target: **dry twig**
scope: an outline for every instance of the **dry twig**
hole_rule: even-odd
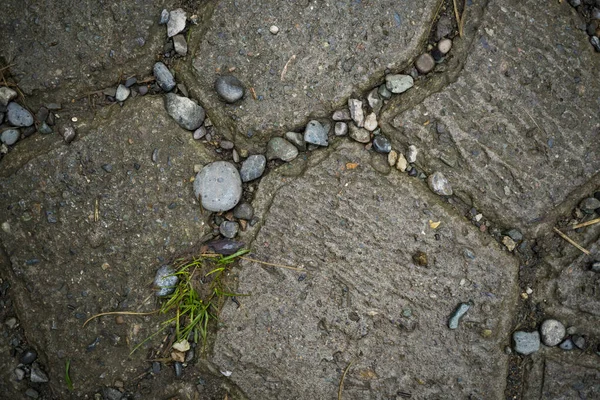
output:
[[[287,269],[298,271],[307,272],[307,271],[301,268],[294,267],[278,264],[265,262],[260,260],[250,258],[242,256],[238,257],[247,261],[254,262],[265,265],[273,267],[275,267]]]
[[[285,74],[287,71],[288,66],[291,61],[295,60],[296,56],[297,55],[292,55],[288,61],[286,63],[283,69],[280,78],[282,82],[284,79]]]
[[[576,229],[600,223],[600,218],[597,218],[592,220],[578,224],[572,226],[571,229]]]
[[[161,310],[155,310],[151,312],[131,312],[127,311],[117,312],[108,312],[97,314],[89,318],[83,323],[82,327],[85,327],[87,323],[96,318],[101,316],[112,315],[149,315],[154,314],[160,311]]]
[[[558,234],[565,240],[578,249],[587,255],[590,255],[590,252],[577,243],[555,227],[552,229]]]
[[[345,369],[341,378],[338,391],[338,400],[342,400],[342,395],[343,383],[346,376],[350,368],[353,363],[353,360],[349,362],[349,363]]]

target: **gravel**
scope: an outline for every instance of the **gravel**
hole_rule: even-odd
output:
[[[373,141],[373,148],[376,152],[383,153],[390,153],[391,149],[391,144],[390,140],[386,137],[382,135],[376,135]]]
[[[131,92],[129,88],[122,84],[120,84],[117,88],[116,92],[115,99],[120,102],[125,101],[129,96]]]
[[[413,145],[409,145],[408,150],[406,157],[407,161],[412,164],[416,162],[418,154],[418,149]]]
[[[228,103],[233,103],[239,100],[243,97],[244,93],[244,88],[242,83],[235,77],[230,75],[226,75],[217,77],[215,84],[215,89],[217,93],[221,99]]]
[[[173,36],[173,42],[175,51],[178,55],[182,56],[186,56],[187,54],[188,48],[187,43],[184,36],[180,34]]]
[[[268,142],[267,146],[267,150],[266,154],[267,160],[279,159],[287,162],[291,161],[297,157],[298,153],[298,148],[294,145],[288,141],[280,137],[274,137]]]
[[[18,129],[10,129],[3,131],[1,135],[0,136],[0,141],[4,144],[8,146],[14,145],[19,139],[20,135],[20,133]]]
[[[404,92],[414,86],[414,82],[413,78],[409,75],[403,75],[398,74],[394,75],[386,75],[386,88],[392,93],[399,94]]]
[[[169,38],[174,36],[181,32],[185,29],[186,21],[186,12],[180,8],[174,10],[169,13],[169,19],[167,23],[167,33]]]
[[[344,136],[348,134],[348,127],[347,123],[343,122],[336,122],[335,124],[334,131],[336,136]]]
[[[539,350],[540,346],[540,336],[538,331],[530,332],[518,331],[513,333],[514,350],[519,354],[528,355],[533,353]]]
[[[446,196],[452,196],[453,192],[452,188],[449,182],[441,172],[435,172],[428,177],[428,184],[431,190],[435,193],[439,195]]]
[[[441,40],[440,40],[437,46],[438,51],[443,55],[449,53],[452,47],[452,41],[449,39],[443,39]]]
[[[433,57],[428,53],[424,53],[419,56],[415,62],[415,66],[418,71],[422,74],[426,74],[430,72],[434,69],[435,65],[435,61]]]
[[[580,202],[579,207],[584,213],[589,214],[593,214],[596,210],[596,209],[600,208],[600,200],[599,200],[594,197],[589,197],[587,198],[586,198]]]
[[[30,381],[34,383],[45,383],[49,381],[49,379],[45,372],[43,372],[37,363],[34,363],[31,368],[30,375]]]
[[[207,133],[207,128],[206,130],[205,126],[200,126],[200,127],[196,129],[193,133],[193,139],[198,140],[202,139]]]
[[[460,303],[456,309],[450,317],[448,323],[448,327],[451,329],[457,329],[459,324],[460,319],[464,316],[471,307],[473,305],[470,303]]]
[[[379,86],[378,91],[379,96],[384,99],[390,99],[392,95],[392,92],[389,90],[388,89],[386,84],[383,84]]]
[[[261,177],[265,169],[266,165],[266,157],[263,155],[250,155],[242,164],[240,171],[240,174],[242,182],[248,182]]]
[[[17,92],[7,87],[0,87],[0,105],[5,107],[13,100],[17,97]]]
[[[194,131],[202,125],[205,117],[205,110],[188,98],[176,95],[177,94],[169,93],[165,97],[165,105],[168,113],[180,126],[187,130]]]
[[[239,231],[239,224],[236,222],[229,221],[225,221],[220,224],[219,228],[219,232],[225,237],[231,239],[232,239],[236,237]]]
[[[333,113],[332,118],[335,121],[347,121],[352,119],[350,113],[351,112],[347,109],[342,109],[344,110],[337,110]]]
[[[328,133],[324,126],[320,122],[315,120],[310,120],[305,129],[304,136],[304,142],[324,147],[328,146]]]
[[[542,341],[545,345],[550,347],[555,346],[561,343],[565,336],[566,332],[566,328],[562,323],[557,320],[553,319],[549,319],[544,321],[540,327],[540,332]]]
[[[380,112],[383,105],[383,102],[378,92],[378,88],[375,88],[368,93],[367,100],[369,106],[374,113],[377,114]]]
[[[362,106],[363,105],[362,101],[355,99],[348,99],[348,105],[351,118],[355,123],[357,127],[364,127],[364,114]]]
[[[368,114],[364,122],[364,128],[371,132],[375,131],[376,130],[378,125],[377,121],[377,117],[375,113],[374,112],[369,114]]]
[[[269,31],[271,34],[276,35],[278,34],[280,29],[277,26],[273,25],[271,27],[270,25]]]
[[[33,125],[34,121],[33,115],[27,110],[20,105],[14,102],[10,102],[7,107],[7,112],[6,116],[9,123],[14,126],[21,127],[27,127]]]
[[[63,139],[67,144],[71,143],[75,138],[76,136],[76,132],[73,126],[69,125],[65,125],[67,126],[64,126],[62,131]]]
[[[167,265],[163,265],[157,270],[154,281],[154,285],[156,289],[156,296],[161,297],[171,294],[175,291],[175,287],[179,281],[178,277],[174,275],[175,271],[174,269]]]
[[[296,146],[300,151],[306,151],[306,143],[304,140],[303,133],[293,132],[290,131],[285,133],[285,138],[290,142]]]
[[[30,349],[28,350],[27,350],[22,354],[20,358],[20,362],[23,364],[30,364],[34,362],[37,358],[37,352],[34,350]]]
[[[168,92],[172,90],[176,85],[175,79],[172,74],[163,62],[158,62],[154,64],[153,73],[159,86],[163,91]]]
[[[247,202],[243,202],[236,206],[233,212],[234,217],[239,219],[250,220],[251,220],[254,215],[254,210],[251,204]]]
[[[398,154],[395,150],[391,150],[388,154],[388,164],[392,167],[394,167],[396,165],[398,158]]]
[[[575,346],[574,345],[573,341],[569,338],[566,338],[561,344],[560,342],[559,348],[563,350],[568,351],[573,350]]]
[[[360,143],[369,143],[370,139],[370,132],[365,129],[354,126],[356,125],[351,124],[349,128],[349,136],[354,140]]]
[[[169,20],[170,16],[169,12],[165,9],[163,9],[159,20],[159,24],[162,25],[167,24]]]
[[[203,207],[208,211],[219,212],[231,210],[237,205],[241,198],[242,194],[242,182],[240,174],[236,168],[232,163],[225,161],[216,161],[207,165],[197,174],[193,185],[196,198],[200,199]]]

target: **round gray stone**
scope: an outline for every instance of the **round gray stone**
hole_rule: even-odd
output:
[[[34,362],[37,358],[37,352],[34,350],[30,349],[28,350],[27,350],[22,354],[20,358],[20,362],[23,364],[30,364]]]
[[[0,141],[4,144],[8,146],[14,145],[18,140],[20,136],[19,130],[17,129],[9,129],[4,131],[3,131],[0,137]]]
[[[304,141],[307,143],[314,144],[320,146],[328,146],[328,142],[327,131],[321,123],[315,120],[310,120],[305,128],[304,137]]]
[[[265,169],[266,165],[266,157],[263,155],[251,155],[243,162],[240,170],[240,174],[242,182],[248,182],[261,177]]]
[[[251,204],[247,202],[244,202],[235,207],[233,214],[235,218],[247,220],[251,220],[254,215],[254,210]]]
[[[179,278],[175,275],[174,275],[176,271],[171,267],[167,265],[163,265],[157,270],[154,281],[154,285],[156,288],[156,296],[161,297],[166,296],[173,293],[178,282]]]
[[[573,340],[572,342],[571,338],[566,338],[561,344],[560,342],[559,348],[563,350],[568,351],[573,350],[575,346],[574,345]]]
[[[27,110],[17,103],[13,102],[8,104],[7,111],[7,119],[10,124],[14,126],[21,127],[27,127],[33,125],[34,121],[33,115]]]
[[[379,86],[378,91],[379,96],[384,99],[390,99],[392,95],[392,92],[388,90],[386,84],[383,84]]]
[[[435,61],[433,57],[428,53],[424,53],[419,56],[415,62],[415,66],[420,73],[422,74],[426,74],[432,71],[435,66]]]
[[[235,77],[230,75],[216,77],[215,85],[215,89],[220,98],[225,101],[229,103],[233,103],[237,101],[243,97],[244,93],[244,89],[243,85],[239,79]]]
[[[287,162],[291,161],[297,157],[298,153],[298,148],[288,141],[280,137],[274,137],[268,142],[266,156],[268,160],[279,159]]]
[[[540,346],[540,336],[538,331],[530,332],[518,331],[513,333],[514,350],[519,354],[528,355],[533,353],[539,350]]]
[[[229,221],[225,221],[220,224],[219,228],[219,232],[225,237],[231,239],[232,239],[236,237],[239,231],[239,224],[236,222]]]
[[[377,152],[386,154],[390,152],[392,148],[390,140],[386,137],[382,135],[377,135],[373,140],[373,149]]]
[[[555,346],[561,343],[564,338],[566,333],[566,329],[564,325],[559,321],[554,319],[549,319],[544,321],[540,327],[540,332],[542,341],[545,345],[550,347]]]
[[[448,39],[443,39],[438,43],[437,47],[440,53],[443,55],[447,54],[451,49],[452,45],[452,40]]]
[[[446,196],[451,196],[453,193],[452,187],[446,177],[440,172],[435,172],[428,177],[428,184],[431,190],[435,193],[439,195]]]
[[[131,91],[129,88],[122,84],[120,84],[117,88],[116,92],[115,99],[120,102],[125,101],[129,96]]]
[[[300,151],[306,151],[306,142],[304,141],[303,134],[296,132],[291,132],[291,131],[285,133],[285,138],[290,142],[296,146]]]
[[[409,75],[394,74],[396,75],[386,75],[386,88],[392,93],[398,94],[406,91],[414,86],[414,79]]]
[[[355,125],[351,124],[350,123],[349,132],[349,136],[354,140],[360,143],[368,143],[370,140],[370,132],[365,129],[356,127]]]
[[[193,185],[196,198],[200,199],[203,207],[208,211],[219,212],[231,210],[237,205],[242,195],[242,183],[239,172],[232,163],[224,161],[217,161],[207,165],[197,174]]]
[[[160,88],[166,92],[171,91],[176,85],[175,79],[165,64],[161,62],[154,63],[153,73]]]
[[[596,209],[600,208],[600,200],[599,200],[594,197],[588,197],[590,198],[586,198],[580,202],[579,207],[584,213],[588,214],[592,214],[594,213]]]
[[[171,93],[167,93],[165,96],[165,105],[168,113],[180,126],[187,130],[194,131],[202,125],[205,117],[205,112],[203,108],[188,98]]]
[[[207,128],[206,130],[205,126],[201,126],[195,130],[193,134],[193,139],[198,140],[202,139],[207,133]]]
[[[348,131],[348,124],[344,122],[336,122],[334,130],[336,136],[343,136],[347,135]]]

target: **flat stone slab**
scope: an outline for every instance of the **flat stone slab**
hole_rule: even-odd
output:
[[[383,80],[384,70],[402,68],[409,59],[417,55],[420,42],[427,33],[437,1],[431,0],[399,3],[391,0],[377,1],[325,2],[261,0],[244,1],[226,0],[218,2],[207,31],[201,40],[193,64],[202,102],[211,112],[211,119],[218,126],[225,126],[243,135],[252,135],[267,138],[274,132],[281,133],[306,124],[310,117],[324,117],[331,113],[335,106],[342,106],[353,92],[365,90]],[[236,76],[246,87],[245,99],[233,106],[225,104],[219,100],[214,88],[216,77],[223,74]],[[276,36],[269,32],[270,25],[275,25],[280,29]]]
[[[404,111],[406,100],[403,96],[394,98],[382,116],[383,131],[392,137],[395,147],[405,150],[409,144],[417,145],[421,153],[417,162],[426,172],[441,171],[449,180],[457,195],[483,212],[486,217],[523,228],[532,227],[571,192],[591,178],[600,169],[600,146],[597,139],[599,128],[600,86],[596,72],[600,67],[600,58],[590,45],[586,33],[575,28],[579,23],[568,2],[553,2],[542,8],[534,1],[513,2],[505,0],[489,3],[484,19],[470,48],[465,66],[458,79],[413,108]],[[414,94],[420,88],[412,88]]]
[[[524,398],[559,399],[593,399],[600,398],[600,371],[597,367],[597,362],[593,357],[597,358],[597,356],[592,356],[589,360],[581,357],[579,353],[569,352],[570,357],[556,357],[541,359],[536,359],[536,366],[526,374],[528,386],[523,394]]]
[[[502,398],[504,389],[507,358],[502,349],[510,336],[510,317],[517,299],[516,286],[517,262],[494,241],[469,224],[439,197],[430,192],[426,183],[396,171],[383,176],[370,165],[378,156],[387,165],[386,156],[366,151],[361,144],[346,142],[328,156],[323,152],[312,157],[305,172],[298,178],[288,178],[277,170],[264,177],[257,191],[256,212],[263,222],[249,233],[255,235],[252,258],[302,269],[298,271],[245,262],[240,271],[237,292],[251,295],[239,298],[241,308],[227,301],[220,318],[222,324],[215,346],[213,360],[251,399],[315,399],[336,398],[343,369],[353,362],[344,382],[344,398],[394,398],[398,392],[411,393],[413,398],[442,398],[449,393],[462,398]],[[448,328],[448,321],[458,304],[469,301],[474,304],[454,331]],[[441,222],[437,230],[430,227],[429,220]],[[493,332],[485,339],[481,332],[487,328]],[[418,258],[420,265],[414,260],[417,252],[425,253]]]

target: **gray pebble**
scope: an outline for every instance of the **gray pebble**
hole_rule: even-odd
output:
[[[173,40],[174,48],[175,52],[181,56],[186,56],[187,54],[188,48],[187,43],[184,36],[180,34],[173,36]]]
[[[428,53],[424,53],[419,56],[415,62],[415,66],[419,72],[419,73],[424,74],[426,74],[430,72],[434,69],[435,65],[435,61],[433,57]]]
[[[198,140],[202,139],[207,133],[207,128],[206,130],[205,126],[201,126],[193,132],[193,139]]]
[[[33,115],[27,110],[20,105],[14,102],[10,102],[7,107],[7,113],[6,115],[8,122],[14,126],[21,127],[27,127],[33,125],[34,121]]]
[[[457,329],[460,320],[467,312],[471,307],[472,303],[468,302],[470,303],[460,303],[449,319],[448,323],[448,327],[451,329]]]
[[[392,92],[389,91],[386,85],[387,84],[383,84],[379,86],[378,91],[379,96],[384,99],[390,99],[392,95]]]
[[[451,196],[453,193],[452,187],[446,177],[440,172],[435,172],[428,177],[428,184],[431,190],[435,193],[442,196]]]
[[[355,99],[348,99],[348,105],[350,113],[351,119],[355,122],[356,126],[360,127],[364,127],[364,118],[365,120],[364,112],[362,106],[363,105],[362,101]]]
[[[505,234],[510,237],[513,241],[518,242],[522,241],[523,240],[523,236],[521,232],[518,230],[513,228],[513,229],[508,230]]]
[[[360,143],[368,143],[370,140],[370,132],[365,129],[354,126],[356,125],[350,124],[349,129],[349,136],[354,140]]]
[[[163,91],[168,92],[172,90],[176,85],[175,79],[172,74],[163,62],[158,62],[154,64],[153,73],[155,77],[158,84]]]
[[[334,130],[336,136],[343,136],[347,135],[348,131],[348,127],[347,123],[343,122],[336,122]]]
[[[440,40],[437,46],[438,51],[443,55],[448,54],[452,47],[452,41],[449,39],[443,39],[441,40]]]
[[[39,392],[32,388],[29,388],[25,391],[25,395],[29,397],[34,399],[38,399],[39,397]]]
[[[564,325],[559,321],[554,319],[549,319],[544,321],[540,327],[541,338],[543,343],[547,346],[555,346],[561,343],[564,338],[566,333],[566,329]]]
[[[176,362],[174,363],[174,367],[175,373],[177,378],[181,378],[183,374],[183,367],[182,363],[178,362]]]
[[[37,363],[34,363],[31,368],[30,375],[30,381],[34,383],[45,383],[49,381],[48,377],[45,372],[43,372]]]
[[[538,331],[530,332],[518,331],[513,333],[514,350],[519,354],[528,355],[533,353],[539,350],[540,346],[540,336]]]
[[[592,263],[590,267],[590,270],[597,273],[600,273],[600,262],[596,261],[597,262]]]
[[[38,132],[41,134],[49,134],[53,132],[52,128],[45,122],[42,122],[38,129]]]
[[[202,125],[205,117],[205,112],[203,108],[188,98],[171,93],[167,93],[165,96],[165,105],[168,113],[180,126],[187,130],[194,131]]]
[[[30,349],[28,350],[27,350],[22,354],[20,358],[20,362],[23,364],[30,364],[34,362],[37,358],[37,354],[35,350]]]
[[[320,122],[313,120],[309,121],[305,129],[304,136],[304,141],[307,143],[314,144],[320,146],[328,146],[328,133],[324,126]]]
[[[243,202],[237,206],[236,207],[233,212],[234,217],[239,219],[250,220],[251,220],[254,215],[254,210],[251,204],[247,202]]]
[[[573,7],[577,7],[581,5],[581,0],[568,0],[570,5]]]
[[[131,77],[127,79],[126,80],[124,84],[125,87],[128,88],[132,87],[133,85],[137,83],[137,78],[135,77]]]
[[[590,38],[590,42],[593,46],[596,51],[596,52],[600,52],[600,38],[596,37],[598,36],[593,36]]]
[[[284,139],[280,137],[274,137],[268,142],[267,146],[267,150],[266,154],[267,160],[279,159],[287,162],[291,161],[297,157],[298,153],[298,148],[291,143]]]
[[[162,25],[167,24],[168,21],[170,16],[168,11],[165,9],[163,9],[160,17],[159,24]]]
[[[75,138],[76,137],[76,133],[75,128],[69,125],[67,125],[63,127],[63,131],[62,133],[64,141],[68,144],[72,142]]]
[[[7,87],[0,87],[0,105],[5,107],[13,100],[17,97],[17,92]]]
[[[402,75],[399,74],[395,75],[386,75],[386,85],[387,89],[393,93],[397,94],[402,93],[413,87],[414,83],[413,78],[409,75]]]
[[[416,162],[418,154],[418,150],[415,145],[411,145],[408,147],[408,151],[406,157],[408,163],[412,164]]]
[[[231,239],[232,239],[236,237],[239,231],[239,224],[236,222],[229,221],[225,221],[220,224],[219,228],[219,232],[225,237]]]
[[[222,140],[219,144],[222,149],[226,150],[230,150],[234,148],[234,143],[230,141],[226,140]]]
[[[242,195],[242,182],[240,178],[240,174],[236,168],[232,163],[225,161],[216,161],[207,165],[197,174],[193,185],[196,198],[200,199],[203,207],[208,211],[219,212],[231,210],[237,205]]]
[[[156,296],[161,297],[171,294],[175,291],[175,287],[180,279],[175,275],[175,270],[171,267],[167,265],[163,265],[157,270],[154,281],[154,285],[156,289]]]
[[[129,96],[131,92],[129,88],[122,84],[120,84],[117,88],[115,96],[115,99],[120,102],[125,101]]]
[[[371,90],[368,95],[367,97],[367,101],[372,111],[376,114],[378,114],[381,109],[383,105],[383,101],[381,99],[379,94],[378,93],[378,88],[374,88],[376,89]]]
[[[386,137],[382,135],[377,135],[373,140],[373,149],[377,152],[386,154],[390,152],[392,148],[390,140]]]
[[[154,374],[158,374],[160,372],[161,368],[161,363],[157,361],[153,361],[155,362],[152,362],[152,371]]]
[[[183,31],[185,29],[186,21],[186,12],[180,8],[174,10],[169,13],[169,18],[167,24],[167,29],[168,37],[172,37]]]
[[[306,151],[306,143],[304,140],[303,134],[296,132],[291,132],[291,131],[285,133],[285,138],[290,142],[296,146],[300,151]]]
[[[566,338],[561,344],[560,342],[559,348],[566,351],[569,351],[574,349],[574,344],[570,338]]]
[[[236,149],[233,149],[232,154],[232,158],[235,163],[237,163],[241,160],[240,159],[239,155]]]
[[[582,350],[585,350],[586,348],[586,342],[585,338],[581,335],[577,335],[573,335],[572,338],[571,338],[576,347]]]
[[[588,214],[592,214],[594,213],[596,209],[600,208],[600,200],[599,200],[594,197],[588,197],[580,202],[579,207],[584,213]]]
[[[38,111],[35,116],[36,120],[39,122],[45,122],[49,114],[49,110],[45,107],[42,106]]]
[[[240,174],[242,182],[248,182],[261,177],[265,169],[266,165],[266,157],[263,155],[250,155],[242,164],[240,171]]]
[[[347,109],[343,109],[341,110],[337,110],[333,113],[332,118],[335,121],[347,121],[351,119],[350,111]]]
[[[24,370],[20,368],[16,368],[14,371],[15,377],[17,381],[22,381],[25,377],[25,372]]]
[[[229,103],[233,103],[239,100],[243,97],[244,93],[244,88],[242,83],[236,77],[229,75],[216,77],[215,85],[215,89],[220,98],[225,101]]]
[[[103,394],[104,400],[121,400],[123,397],[123,395],[118,389],[110,387],[105,387],[103,390]]]
[[[142,96],[146,95],[148,92],[148,87],[145,85],[143,85],[138,87],[138,93]]]
[[[3,131],[1,135],[0,136],[0,141],[4,144],[8,146],[14,145],[19,139],[20,135],[20,133],[18,129],[10,129]]]

